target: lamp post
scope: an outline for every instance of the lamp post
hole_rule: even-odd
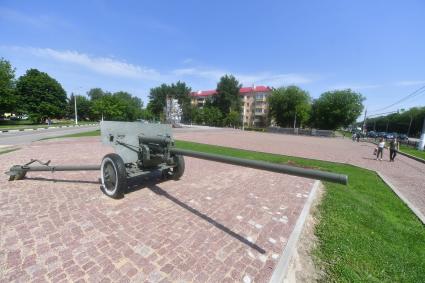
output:
[[[77,99],[76,95],[74,95],[74,104],[75,120],[75,125],[78,125],[78,120],[77,109],[77,105],[76,101]]]

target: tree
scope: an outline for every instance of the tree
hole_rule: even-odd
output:
[[[92,110],[97,117],[101,117],[106,120],[110,120],[125,121],[125,115],[126,105],[116,97],[111,94],[106,94],[92,102],[93,104]]]
[[[122,91],[114,92],[116,93],[104,92],[102,90],[102,95],[98,96],[93,100],[93,95],[91,100],[92,106],[92,110],[95,117],[99,119],[103,117],[103,118],[108,120],[129,121],[134,121],[143,118],[146,113],[143,112],[143,103],[141,99],[126,92]]]
[[[106,94],[101,88],[91,88],[87,93],[87,94],[91,101],[94,101],[102,97]]]
[[[241,114],[238,112],[234,111],[230,111],[228,115],[225,118],[223,122],[225,126],[237,127],[241,125]]]
[[[142,116],[142,111],[143,103],[141,99],[126,92],[120,91],[113,94],[113,95],[119,102],[125,106],[125,111],[123,119],[127,121],[133,121],[141,118]]]
[[[91,120],[95,117],[93,117],[92,106],[92,102],[86,97],[81,95],[77,95],[71,94],[71,96],[68,102],[67,115],[70,119],[75,117],[75,108],[74,99],[76,99],[77,105],[77,114],[79,119],[87,120]]]
[[[274,90],[268,99],[269,104],[269,108],[270,114],[276,122],[278,126],[285,127],[296,127],[297,123],[301,126],[308,120],[311,106],[311,97],[307,92],[296,86],[290,86],[286,87],[282,87]]]
[[[33,121],[40,121],[46,117],[53,117],[58,118],[65,115],[67,103],[66,102],[67,98],[65,90],[62,87],[59,82],[52,78],[48,74],[35,69],[31,69],[26,72],[27,73],[18,79],[16,86],[16,92],[18,99],[23,111],[29,115]]]
[[[363,102],[365,98],[360,94],[355,92],[350,89],[344,90],[336,90],[323,93],[318,99],[313,102],[312,109],[312,118],[311,123],[312,125],[321,129],[325,129],[334,130],[341,127],[346,127],[356,121],[364,109]]]
[[[202,110],[202,114],[204,123],[210,126],[222,126],[223,116],[223,115],[220,110],[216,107],[204,107]]]
[[[177,99],[183,113],[182,120],[187,122],[191,120],[191,115],[192,111],[190,95],[191,89],[183,82],[178,81],[177,83],[169,85],[163,83],[161,86],[150,89],[149,102],[147,107],[153,115],[157,118],[164,114],[163,112],[166,105],[166,101],[167,97],[174,99]]]
[[[6,112],[12,112],[16,105],[15,88],[15,69],[11,66],[10,62],[4,59],[5,58],[0,58],[0,115]]]
[[[219,109],[223,116],[227,116],[231,111],[235,111],[240,113],[241,109],[241,101],[239,93],[241,86],[238,81],[234,76],[230,75],[224,75],[220,80],[217,85],[217,90],[216,88],[217,93],[212,99],[213,106]]]

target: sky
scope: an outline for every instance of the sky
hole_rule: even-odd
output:
[[[19,77],[31,68],[37,68],[58,80],[68,93],[85,94],[90,88],[99,87],[108,91],[126,91],[141,98],[146,105],[150,88],[166,83],[185,81],[194,91],[215,89],[218,79],[225,74],[233,74],[244,86],[263,85],[278,87],[294,84],[308,91],[313,98],[317,98],[325,91],[350,88],[366,97],[364,103],[370,115],[425,105],[425,90],[399,103],[395,103],[425,85],[425,1],[334,0],[308,1],[244,1],[240,0],[214,1],[100,1],[16,1],[0,0],[0,56],[10,61]]]

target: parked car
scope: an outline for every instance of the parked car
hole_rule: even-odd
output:
[[[399,140],[404,141],[408,141],[409,139],[407,135],[405,134],[399,134],[398,137]]]
[[[367,133],[367,137],[374,138],[378,137],[377,136],[377,133],[373,131],[371,131]]]
[[[384,138],[386,134],[385,132],[377,132],[377,137],[380,138]]]
[[[393,139],[399,135],[396,133],[388,133],[385,135],[385,139]]]

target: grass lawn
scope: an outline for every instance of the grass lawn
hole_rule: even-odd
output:
[[[424,159],[425,159],[425,151],[421,151],[416,149],[416,148],[411,147],[401,144],[400,147],[400,151],[404,152],[411,155]]]
[[[65,135],[52,137],[49,137],[41,139],[39,140],[46,140],[60,138],[64,138],[81,137],[99,136],[100,136],[100,130],[93,130],[95,131],[90,131],[78,133]]]
[[[0,149],[0,155],[3,154],[19,150],[19,148],[13,148],[11,149],[2,149],[4,150]]]
[[[380,178],[372,171],[349,165],[273,154],[263,153],[182,141],[176,141],[176,147],[180,148],[243,158],[308,167],[349,175],[349,186],[324,182],[326,189],[324,197],[320,205],[316,216],[319,220],[315,232],[318,238],[318,244],[313,253],[315,262],[322,268],[325,274],[324,282],[425,282],[425,227]],[[67,136],[99,136],[99,130],[84,133]]]
[[[21,129],[36,128],[40,128],[49,127],[47,124],[36,124],[32,123],[29,121],[0,121],[0,130],[10,130]],[[50,125],[50,127],[54,127],[61,126],[72,125],[76,124],[72,121],[68,121],[70,122],[61,122],[55,123]],[[96,123],[94,122],[82,121],[78,123],[80,124],[78,125],[83,125],[92,123]]]

